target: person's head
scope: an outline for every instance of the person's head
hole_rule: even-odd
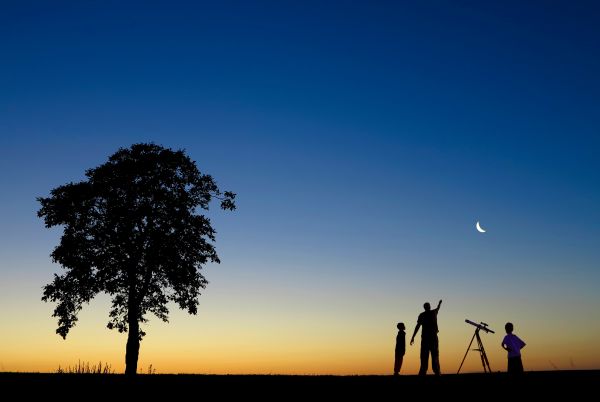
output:
[[[512,323],[508,322],[505,325],[505,327],[506,333],[510,334],[512,333],[514,328]]]
[[[431,308],[430,303],[426,302],[423,306],[426,311],[429,311]]]
[[[405,326],[404,323],[401,322],[397,324],[397,325],[398,330],[402,330],[401,331],[405,330]]]

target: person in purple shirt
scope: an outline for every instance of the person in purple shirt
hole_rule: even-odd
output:
[[[520,374],[524,372],[521,356],[520,350],[527,345],[520,338],[513,333],[514,328],[512,323],[508,322],[505,326],[505,329],[507,334],[502,341],[501,345],[508,353],[508,366],[507,371],[511,374]]]

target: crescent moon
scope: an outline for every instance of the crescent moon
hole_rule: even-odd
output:
[[[487,231],[482,228],[481,227],[479,221],[476,224],[476,228],[480,233],[484,233]]]

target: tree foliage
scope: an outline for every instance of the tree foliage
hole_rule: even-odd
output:
[[[52,190],[48,198],[37,198],[41,205],[38,216],[44,219],[46,227],[62,226],[64,230],[60,242],[50,256],[66,270],[62,275],[54,275],[54,280],[45,286],[42,300],[57,303],[53,316],[58,318],[57,333],[64,338],[76,323],[78,313],[98,292],[105,292],[113,298],[108,327],[123,332],[135,325],[138,341],[144,336],[136,323],[145,322],[147,314],[151,313],[164,321],[168,321],[168,302],[173,302],[191,314],[196,314],[200,292],[208,283],[199,270],[208,262],[220,262],[214,246],[215,232],[209,219],[201,213],[215,198],[219,200],[221,209],[235,210],[235,194],[229,191],[221,192],[210,175],[201,174],[196,165],[182,150],[176,151],[153,144],[135,144],[128,148],[121,148],[104,164],[86,171],[87,180],[63,185]]]

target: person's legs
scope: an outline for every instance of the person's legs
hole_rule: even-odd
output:
[[[394,375],[398,375],[401,369],[402,364],[403,360],[403,355],[396,354],[395,358],[394,371]]]
[[[437,337],[431,341],[431,352],[432,368],[434,372],[436,375],[440,375],[439,352],[439,345]]]
[[[511,374],[515,374],[517,375],[523,373],[523,368],[521,359],[520,355],[516,357],[509,357],[508,360],[508,373]]]
[[[419,375],[425,375],[427,371],[428,367],[429,349],[429,345],[427,341],[423,339],[422,339],[421,343],[421,347],[420,358],[421,364],[420,368]]]
[[[515,368],[515,373],[518,374],[522,374],[524,371],[521,356],[518,356],[514,358],[515,360],[515,364],[514,362]]]

